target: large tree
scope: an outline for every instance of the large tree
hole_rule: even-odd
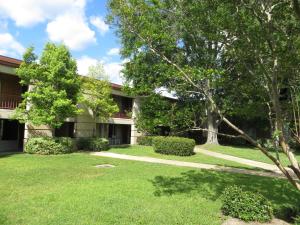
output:
[[[28,86],[28,90],[23,95],[23,101],[16,110],[14,117],[25,123],[25,122],[34,125],[48,125],[52,128],[60,127],[67,118],[77,115],[79,111],[77,107],[77,103],[80,95],[80,91],[81,81],[77,72],[76,61],[72,58],[70,53],[66,46],[62,45],[56,45],[52,43],[47,43],[45,46],[40,58],[35,55],[32,47],[28,48],[23,57],[23,61],[15,73],[19,76],[21,84]]]
[[[142,97],[140,103],[139,112],[136,119],[136,125],[138,129],[144,133],[154,135],[183,135],[190,130],[203,121],[199,121],[200,115],[204,111],[203,107],[199,107],[198,99],[185,98],[176,99],[163,96],[160,94],[153,94],[146,97]]]
[[[167,0],[163,1],[153,0],[148,1],[126,0],[113,0],[109,1],[110,13],[109,21],[116,27],[123,45],[122,56],[130,58],[130,62],[126,64],[125,76],[130,83],[142,94],[164,87],[179,94],[185,92],[201,94],[207,102],[209,113],[218,120],[230,127],[240,136],[261,150],[267,157],[271,159],[294,186],[300,191],[300,171],[299,164],[290,150],[285,135],[283,100],[281,98],[281,91],[289,87],[287,82],[299,76],[299,30],[291,2],[287,0],[283,1],[257,1],[251,0],[238,2],[215,0],[204,1],[190,0]],[[271,112],[275,114],[274,119],[275,130],[274,135],[278,138],[282,151],[289,159],[293,172],[286,169],[281,162],[249,135],[239,128],[228,119],[226,102],[231,108],[234,103],[226,100],[226,94],[222,96],[222,89],[226,91],[226,86],[219,89],[218,81],[227,78],[234,84],[241,82],[244,88],[239,90],[249,94],[256,87],[264,101],[270,105]],[[237,97],[242,93],[238,92],[233,95]],[[292,179],[294,174],[299,180]],[[248,95],[248,99],[257,100]],[[236,76],[233,80],[231,75]],[[225,81],[221,84],[229,83]]]

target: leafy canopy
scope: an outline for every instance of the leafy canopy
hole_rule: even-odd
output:
[[[118,112],[118,107],[111,96],[111,87],[105,74],[102,64],[98,63],[97,65],[89,67],[88,77],[82,77],[83,81],[82,89],[83,95],[83,99],[82,103],[84,103],[88,108],[92,110],[94,119],[106,120],[110,117],[115,113]]]
[[[56,45],[52,43],[47,43],[44,48],[41,56],[38,60],[38,56],[34,54],[34,48],[32,47],[28,48],[23,57],[23,61],[15,73],[21,78],[21,84],[28,86],[28,90],[23,95],[23,101],[16,110],[14,117],[22,122],[27,122],[34,125],[48,125],[53,128],[60,127],[66,118],[75,116],[80,112],[77,107],[77,103],[80,96],[80,89],[81,81],[77,73],[77,68],[76,61],[72,58],[70,53],[66,46],[62,45]]]

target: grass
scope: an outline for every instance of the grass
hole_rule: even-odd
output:
[[[254,169],[254,167],[234,162],[205,155],[200,153],[196,153],[195,155],[189,156],[183,156],[165,155],[154,152],[153,147],[149,146],[133,145],[134,146],[124,147],[126,148],[118,147],[120,148],[116,147],[110,149],[109,151],[111,152],[130,155],[139,156],[145,156],[149,157],[166,159],[173,160],[202,163],[209,164],[213,164],[223,166],[227,166],[239,168]]]
[[[204,170],[194,170],[172,166],[103,158],[82,153],[52,156],[45,156],[22,154],[0,155],[0,224],[5,225],[88,225],[142,225],[157,225],[161,224],[168,225],[220,225],[222,221],[220,210],[221,204],[220,195],[226,186],[235,184],[243,186],[247,190],[259,192],[271,200],[276,208],[281,208],[287,205],[300,205],[300,193],[293,189],[286,180],[238,174],[223,173]],[[114,164],[116,168],[94,168],[96,164]]]
[[[259,149],[248,147],[240,147],[226,146],[218,145],[206,144],[201,146],[204,149],[221,153],[239,157],[267,163],[273,164],[271,160],[262,153]],[[290,165],[290,164],[286,156],[281,152],[279,152],[279,156],[282,163],[286,166]],[[296,152],[295,155],[299,162],[300,162],[300,154]],[[276,156],[276,152],[269,152],[275,156]]]

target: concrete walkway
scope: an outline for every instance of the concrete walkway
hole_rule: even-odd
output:
[[[195,147],[195,152],[197,152],[213,157],[227,160],[232,161],[250,166],[254,167],[259,168],[281,174],[281,172],[278,168],[277,166],[270,164],[256,161],[242,158],[229,155],[206,150],[198,146]],[[286,169],[290,170],[289,168]]]
[[[281,178],[285,177],[281,174],[272,172],[264,171],[259,171],[243,169],[228,167],[206,164],[190,162],[179,161],[175,160],[169,160],[156,158],[148,157],[136,156],[106,152],[94,152],[90,154],[92,155],[104,157],[120,159],[125,160],[137,161],[144,162],[160,164],[171,165],[183,167],[195,168],[202,169],[207,169],[211,170],[228,172],[235,173],[253,175],[269,177],[277,177]]]

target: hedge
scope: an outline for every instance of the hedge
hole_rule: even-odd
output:
[[[96,151],[108,150],[109,148],[109,142],[107,139],[103,138],[93,137],[95,138],[81,138],[77,139],[77,147],[79,150]]]
[[[141,136],[137,137],[137,143],[140,145],[148,146],[152,146],[152,141],[154,137],[158,137],[156,136]]]
[[[185,156],[189,156],[194,154],[195,140],[187,138],[177,137],[166,137],[160,136],[158,137],[154,137],[152,141],[152,145],[154,149],[154,151],[158,153],[172,155]]]
[[[258,193],[248,192],[250,191],[245,191],[241,188],[237,186],[230,186],[225,189],[222,196],[223,203],[222,207],[222,211],[224,215],[229,216],[243,220],[247,222],[250,221],[267,222],[271,220],[273,216],[273,209],[271,204],[265,197]]]
[[[61,154],[70,153],[74,151],[75,150],[75,146],[73,141],[72,138],[66,137],[53,138],[51,137],[33,137],[28,139],[25,145],[25,152],[32,154],[40,154],[44,155],[57,154]]]

